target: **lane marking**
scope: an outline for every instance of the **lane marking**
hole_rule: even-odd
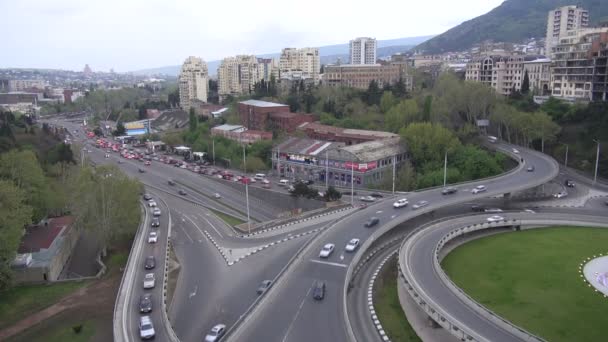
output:
[[[302,309],[304,305],[304,304],[308,297],[314,285],[314,281],[308,289],[300,304],[296,313],[289,326],[283,339],[282,338],[282,342],[286,342],[290,332]]]
[[[206,218],[202,216],[199,216],[208,223],[220,237],[221,238],[223,238],[224,237],[218,229]]]
[[[187,232],[185,228],[183,226],[179,226],[183,229],[182,230],[185,234],[191,243],[194,241]]]
[[[194,291],[189,294],[189,299],[190,299],[194,296],[196,296],[198,288],[198,285],[196,285],[194,289]]]
[[[332,262],[319,260],[313,259],[310,260],[310,261],[315,263],[324,264],[331,266],[343,267],[344,268],[348,267],[348,265],[339,263]]]
[[[383,212],[383,211],[380,210],[375,213],[378,214],[379,214]]]
[[[204,233],[198,225],[191,219],[186,215],[183,216],[190,221],[198,230],[204,238],[205,234]]]

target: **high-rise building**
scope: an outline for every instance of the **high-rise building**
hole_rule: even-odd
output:
[[[376,64],[377,54],[377,42],[375,38],[364,37],[360,37],[350,41],[349,47],[350,55],[350,64],[354,65],[369,64]]]
[[[309,48],[286,48],[282,49],[279,62],[280,74],[280,79],[312,79],[316,82],[319,78],[320,70],[320,57],[318,48]]]
[[[190,56],[184,62],[181,69],[179,77],[179,84],[180,106],[183,110],[188,110],[191,108],[193,100],[198,100],[203,102],[207,102],[208,81],[208,72],[207,65],[201,58]]]
[[[323,83],[330,86],[342,86],[363,89],[368,89],[371,81],[375,81],[381,89],[384,85],[394,85],[401,81],[406,91],[411,91],[413,86],[413,78],[409,73],[409,65],[406,63],[392,62],[391,63],[367,65],[354,65],[350,64],[342,65],[329,65],[325,67],[323,78]]]
[[[266,81],[270,81],[270,80],[273,75],[278,82],[279,68],[278,61],[273,58],[258,58],[257,61],[259,65],[259,74],[260,78]]]
[[[546,54],[551,55],[553,47],[559,43],[561,38],[565,37],[568,31],[589,27],[589,13],[588,11],[577,6],[563,6],[548,12],[548,15],[545,46]]]
[[[218,69],[218,93],[221,100],[230,95],[234,96],[236,95],[249,94],[253,91],[255,84],[263,78],[257,58],[253,55],[238,55],[235,57],[228,57],[223,59]]]
[[[515,91],[520,91],[525,76],[524,66],[526,63],[544,58],[544,56],[526,55],[511,55],[509,56],[487,56],[475,58],[471,62],[467,63],[465,74],[465,79],[468,81],[480,82],[495,89],[497,93],[506,96],[510,95]]]

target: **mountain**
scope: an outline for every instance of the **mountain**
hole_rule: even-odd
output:
[[[485,40],[492,40],[498,42],[508,42],[517,43],[531,37],[544,37],[546,33],[546,24],[549,11],[561,6],[572,5],[577,5],[589,11],[590,25],[594,25],[605,19],[608,15],[608,0],[506,0],[499,6],[485,14],[465,22],[415,47],[415,50],[432,54],[453,51],[461,51]]]
[[[428,36],[410,37],[386,40],[378,40],[378,57],[385,57],[398,52],[406,52],[413,46],[429,39],[434,36]],[[335,63],[338,57],[344,62],[348,61],[349,44],[338,44],[319,47],[319,51],[322,64]],[[178,76],[181,65],[175,65],[173,66],[166,66],[135,71],[132,72],[137,75],[155,75],[162,74],[172,76]],[[207,61],[209,73],[212,77],[216,74],[220,61]],[[258,57],[269,58],[275,58],[279,57],[280,53],[271,53],[267,54],[258,55]]]

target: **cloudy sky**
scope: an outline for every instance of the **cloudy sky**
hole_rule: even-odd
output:
[[[390,39],[438,34],[462,22],[487,12],[500,4],[504,0],[377,0],[373,1],[341,0],[155,0],[0,0],[0,17],[3,23],[3,33],[0,56],[0,68],[13,67],[31,67],[79,70],[87,63],[95,70],[131,71],[146,68],[180,64],[189,55],[199,56],[208,61],[220,59],[225,56],[243,53],[259,54],[277,52],[283,47],[319,46],[344,43],[357,36],[371,36],[380,39]]]

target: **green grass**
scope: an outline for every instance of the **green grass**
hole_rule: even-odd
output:
[[[92,320],[80,321],[76,318],[72,319],[67,319],[49,324],[42,323],[42,324],[26,331],[22,334],[15,336],[8,341],[12,342],[19,342],[23,341],[34,342],[86,342],[91,341],[96,331],[96,322]],[[77,334],[73,331],[73,327],[82,324],[82,330]]]
[[[421,341],[407,320],[402,308],[398,297],[396,263],[394,258],[384,266],[382,276],[377,279],[381,280],[375,286],[377,290],[375,294],[374,301],[376,312],[381,323],[385,331],[392,341],[397,342],[406,342]]]
[[[88,282],[67,282],[63,283],[58,283],[50,285],[38,285],[18,286],[0,293],[0,328],[6,327],[29,315],[47,307],[53,304],[63,297],[84,286]]]
[[[578,265],[586,258],[596,254],[608,252],[608,229],[568,227],[554,227],[497,235],[472,241],[454,250],[442,262],[443,267],[454,282],[476,300],[501,316],[533,333],[551,341],[607,341],[608,327],[605,316],[608,311],[608,300],[588,286],[579,275]]]
[[[237,218],[212,209],[210,209],[214,214],[231,226],[235,226],[241,224],[246,222]]]
[[[125,267],[126,264],[129,256],[128,252],[120,251],[122,252],[115,252],[109,255],[108,259],[105,261],[106,265],[110,271],[116,270],[122,267]]]

